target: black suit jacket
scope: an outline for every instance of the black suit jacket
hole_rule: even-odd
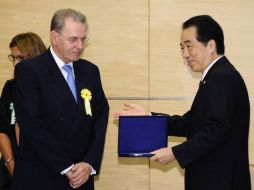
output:
[[[95,65],[85,60],[79,60],[73,63],[77,93],[77,104],[60,70],[54,60],[49,50],[39,56],[22,62],[17,65],[15,69],[15,78],[17,82],[17,86],[14,93],[16,114],[21,130],[19,156],[15,168],[13,180],[13,189],[35,189],[40,190],[67,189],[71,189],[66,176],[62,176],[60,172],[69,167],[71,164],[79,162],[86,162],[92,166],[98,173],[100,169],[104,145],[105,136],[108,118],[109,107],[102,88],[99,71]],[[92,94],[91,104],[92,116],[86,114],[84,105],[84,101],[80,95],[81,89],[89,89]],[[79,189],[93,189],[93,176],[90,176],[88,182]]]
[[[248,137],[250,113],[249,99],[246,87],[244,82],[238,71],[229,62],[226,57],[222,57],[211,67],[200,86],[197,93],[190,110],[182,116],[169,116],[169,135],[182,136],[187,137],[187,141],[172,148],[174,154],[181,167],[185,169],[185,184],[186,190],[250,190],[250,179],[248,153]]]

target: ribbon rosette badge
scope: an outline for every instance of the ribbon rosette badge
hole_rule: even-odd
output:
[[[81,96],[84,100],[84,102],[86,114],[92,116],[92,114],[90,102],[92,98],[92,94],[91,94],[90,90],[86,89],[83,89],[81,92]]]

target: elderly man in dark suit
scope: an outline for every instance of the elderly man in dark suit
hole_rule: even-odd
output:
[[[248,93],[244,82],[240,74],[224,55],[224,39],[223,32],[220,26],[214,19],[207,15],[192,17],[183,24],[183,28],[180,45],[182,50],[182,54],[188,65],[195,72],[201,72],[203,76],[198,90],[190,110],[182,116],[174,115],[169,117],[169,135],[188,137],[186,141],[178,145],[153,151],[155,155],[150,159],[165,164],[176,159],[182,168],[185,168],[185,190],[251,190],[249,169],[248,150],[248,135],[249,129],[250,109]],[[147,114],[143,108],[134,104],[126,104],[126,110],[115,114],[115,118],[121,115],[142,115]],[[159,113],[151,113],[155,115]]]
[[[72,9],[63,9],[56,12],[51,21],[51,47],[44,53],[34,58],[25,60],[16,66],[15,70],[16,86],[15,95],[16,115],[20,125],[21,131],[19,157],[15,167],[12,188],[14,190],[56,190],[81,189],[90,190],[94,190],[94,182],[93,175],[99,173],[100,166],[103,152],[108,117],[109,107],[103,91],[99,71],[96,65],[80,58],[83,51],[88,29],[86,18],[82,13]]]

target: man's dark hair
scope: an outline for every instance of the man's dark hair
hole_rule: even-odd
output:
[[[197,31],[197,34],[196,39],[200,42],[204,44],[206,47],[207,43],[211,40],[214,40],[216,44],[217,52],[217,54],[224,54],[225,50],[224,42],[224,38],[223,31],[221,27],[211,16],[207,15],[198,15],[200,16],[195,16],[189,19],[183,23],[182,28],[183,30],[188,28],[191,27],[196,27]]]

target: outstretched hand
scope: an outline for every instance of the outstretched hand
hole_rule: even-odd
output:
[[[149,115],[145,110],[144,108],[137,104],[129,103],[124,103],[124,107],[123,111],[117,112],[116,111],[113,115],[114,119],[118,119],[120,117],[118,116],[139,115]]]

